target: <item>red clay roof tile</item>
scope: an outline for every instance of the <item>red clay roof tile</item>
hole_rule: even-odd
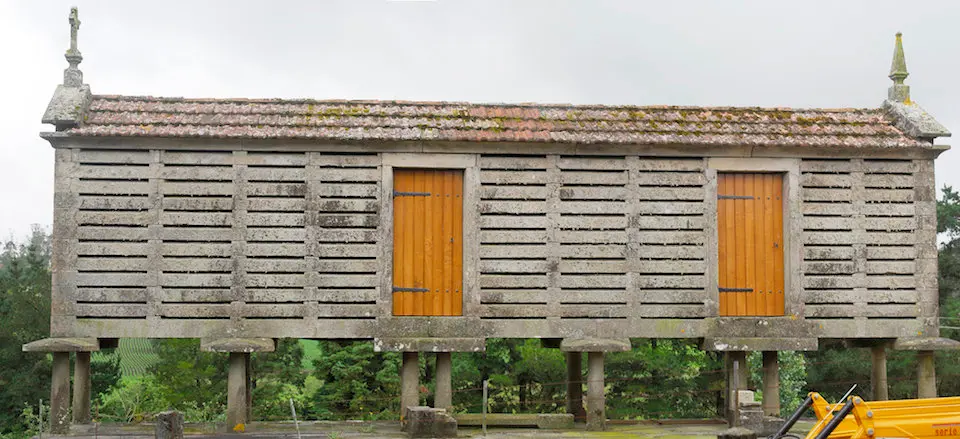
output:
[[[195,99],[112,96],[95,95],[83,125],[65,131],[72,136],[255,138],[397,141],[436,140],[441,141],[599,143],[622,144],[753,145],[786,146],[912,147],[929,146],[928,142],[906,136],[886,119],[881,109],[818,109],[703,107],[510,104],[475,104],[455,102],[329,101],[263,99]]]

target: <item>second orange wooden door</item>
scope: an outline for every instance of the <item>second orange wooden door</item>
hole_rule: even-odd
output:
[[[719,277],[720,316],[773,316],[784,315],[783,213],[782,174],[766,174],[720,173],[718,177],[718,202],[717,207],[719,250]]]
[[[462,245],[463,171],[457,170],[410,169],[394,169],[393,223],[394,231],[393,262],[393,314],[400,316],[462,316]]]

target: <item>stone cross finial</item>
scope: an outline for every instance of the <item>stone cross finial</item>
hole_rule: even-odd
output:
[[[71,28],[71,43],[70,52],[77,53],[77,36],[79,27],[81,23],[78,17],[78,8],[72,6],[68,22],[69,21]]]
[[[70,66],[64,72],[64,85],[77,87],[83,84],[82,72],[79,70],[78,66],[82,60],[82,56],[80,52],[77,48],[77,36],[79,27],[81,22],[78,17],[78,8],[72,6],[68,21],[70,22],[71,34],[70,49],[66,52],[65,57]]]
[[[894,83],[888,90],[888,99],[897,102],[909,103],[910,99],[909,92],[909,86],[905,85],[904,80],[910,75],[907,71],[904,52],[902,44],[902,33],[898,32],[896,38],[895,48],[889,77]]]

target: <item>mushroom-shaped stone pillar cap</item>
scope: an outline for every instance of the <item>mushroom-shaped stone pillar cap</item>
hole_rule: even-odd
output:
[[[900,338],[895,341],[893,345],[893,349],[898,350],[927,351],[948,350],[960,350],[960,341],[939,337],[912,337],[910,338]]]
[[[100,350],[100,345],[98,339],[94,338],[67,337],[65,338],[48,338],[39,340],[22,345],[22,352],[95,352]]]
[[[264,352],[274,352],[276,349],[276,343],[274,339],[270,338],[228,338],[210,339],[202,338],[201,343],[200,350],[204,352],[222,352],[241,353]]]
[[[563,352],[622,352],[631,350],[631,344],[629,339],[602,339],[590,338],[576,339],[566,338],[561,342],[560,349]]]

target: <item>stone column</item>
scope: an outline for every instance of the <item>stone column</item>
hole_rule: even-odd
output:
[[[604,352],[588,352],[588,374],[587,413],[587,429],[593,431],[599,431],[604,430],[606,421],[605,412],[604,377]]]
[[[226,419],[228,431],[232,431],[239,425],[244,425],[248,422],[247,415],[247,363],[250,353],[240,352],[229,352],[229,358],[227,408],[227,414]]]
[[[435,392],[435,408],[451,409],[452,405],[452,356],[450,352],[438,352],[436,355],[436,372],[435,377],[436,381]]]
[[[68,419],[70,399],[70,369],[69,358],[70,354],[67,352],[53,352],[52,375],[50,405],[50,431],[55,434],[65,434],[69,432],[69,419]]]
[[[246,410],[246,418],[248,422],[253,420],[252,411],[252,363],[251,361],[252,355],[248,354],[245,357],[245,378],[246,400],[245,404]]]
[[[727,380],[726,385],[726,399],[725,403],[726,407],[727,419],[731,426],[735,424],[736,414],[739,408],[735,407],[736,393],[739,390],[747,390],[748,376],[746,364],[746,359],[747,353],[744,351],[729,351],[725,353],[725,363]],[[737,363],[737,377],[735,381],[734,377],[734,364]]]
[[[401,379],[401,420],[405,417],[406,407],[419,406],[419,365],[418,352],[402,352]]]
[[[78,424],[89,424],[91,421],[91,415],[90,411],[91,403],[91,356],[90,352],[76,352],[75,357],[74,374],[73,405],[73,423]]]
[[[779,364],[777,351],[765,351],[762,353],[763,383],[763,391],[762,408],[765,416],[780,417],[779,384]]]
[[[918,398],[933,398],[937,397],[935,369],[935,362],[934,351],[926,350],[917,351]]]
[[[567,413],[574,415],[575,419],[581,421],[586,419],[586,412],[583,405],[583,393],[582,352],[566,352],[567,380],[567,393],[566,397],[567,409]]]
[[[888,400],[887,363],[886,347],[883,344],[871,347],[872,360],[871,381],[873,400],[878,401],[883,401]]]
[[[276,340],[269,338],[228,338],[210,339],[201,339],[200,352],[217,352],[229,354],[229,361],[227,391],[227,411],[226,418],[228,431],[232,431],[239,425],[243,426],[252,420],[251,412],[252,392],[251,384],[252,372],[250,364],[252,352],[274,352],[276,348]]]

